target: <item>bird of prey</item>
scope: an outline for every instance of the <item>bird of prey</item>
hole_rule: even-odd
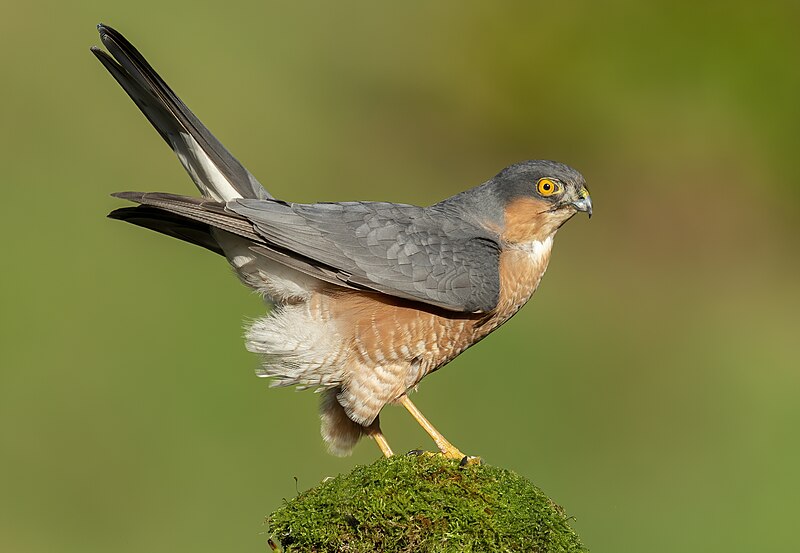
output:
[[[244,284],[261,293],[271,308],[246,331],[246,347],[264,358],[258,374],[272,379],[275,386],[313,387],[321,392],[321,432],[331,454],[348,455],[362,436],[372,437],[387,457],[393,453],[379,426],[379,414],[385,405],[400,402],[423,427],[445,456],[461,459],[465,456],[428,422],[406,395],[427,375],[446,364],[512,317],[532,297],[547,267],[556,231],[577,212],[592,213],[592,204],[583,175],[566,165],[551,161],[526,161],[511,165],[483,184],[427,207],[381,202],[292,203],[274,198],[206,128],[123,35],[102,23],[97,29],[108,53],[94,46],[93,52],[177,155],[203,196],[197,198],[164,193],[121,192],[113,195],[140,204],[115,210],[109,216],[198,245],[225,257]]]

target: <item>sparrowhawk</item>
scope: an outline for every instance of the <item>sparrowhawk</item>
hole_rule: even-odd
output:
[[[313,387],[321,392],[322,435],[332,454],[347,455],[364,434],[374,438],[386,456],[393,454],[379,427],[379,415],[385,404],[402,403],[431,436],[445,456],[464,457],[421,414],[406,396],[420,381],[503,324],[531,298],[547,267],[556,230],[577,212],[592,213],[592,203],[582,174],[566,165],[551,161],[526,161],[509,166],[483,184],[427,207],[381,202],[293,203],[276,199],[227,151],[121,34],[106,25],[97,26],[107,51],[91,49],[174,151],[202,194],[201,198],[162,193],[123,192],[114,195],[140,205],[117,209],[108,215],[200,246],[225,257],[243,282],[261,294],[271,307],[266,315],[252,323],[246,333],[246,347],[264,358],[258,373],[279,386]]]

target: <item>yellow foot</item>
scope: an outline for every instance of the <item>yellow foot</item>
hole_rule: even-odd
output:
[[[477,456],[464,456],[460,461],[459,465],[463,467],[466,466],[479,466],[483,464],[483,462],[481,458]]]
[[[459,460],[466,457],[462,452],[450,443],[443,439],[437,441],[436,445],[440,449],[442,456],[443,454],[446,458]]]
[[[459,452],[459,455],[449,455],[443,452],[432,452],[421,450],[411,450],[406,454],[412,456],[443,456],[446,458],[459,461],[459,466],[473,466],[480,465],[483,463],[481,458],[476,456],[470,456],[464,455]]]

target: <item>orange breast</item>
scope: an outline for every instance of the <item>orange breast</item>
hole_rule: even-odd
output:
[[[500,296],[496,309],[488,314],[460,314],[380,294],[338,290],[330,292],[328,305],[333,319],[338,321],[340,330],[348,337],[342,345],[349,349],[348,357],[359,367],[403,366],[407,368],[401,392],[413,386],[427,374],[445,364],[505,322],[523,306],[535,291],[548,265],[552,238],[536,245],[508,248],[500,254]]]

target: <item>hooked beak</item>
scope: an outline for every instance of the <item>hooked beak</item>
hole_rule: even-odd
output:
[[[579,193],[579,199],[570,203],[574,208],[579,211],[586,212],[591,219],[592,213],[592,203],[591,198],[587,189],[584,186]]]

